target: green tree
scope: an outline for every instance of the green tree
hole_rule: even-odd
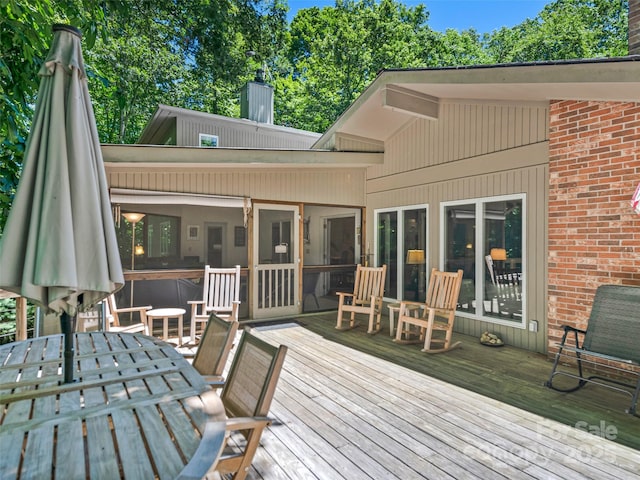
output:
[[[252,79],[257,68],[267,70],[267,81],[275,86],[275,123],[323,133],[374,79],[380,69],[438,67],[478,64],[620,56],[627,54],[627,0],[558,0],[550,2],[537,16],[516,26],[482,34],[474,30],[435,32],[428,27],[429,12],[424,5],[409,7],[395,0],[337,0],[333,7],[301,9],[289,27],[286,23],[287,1],[281,0],[0,0],[0,230],[5,221],[17,181],[39,83],[37,72],[52,40],[51,24],[68,22],[84,31],[83,48],[99,132],[103,142],[134,143],[158,102],[232,117],[239,114],[238,92],[243,83]]]
[[[536,18],[522,23],[511,29],[504,28],[485,37],[486,49],[493,62],[523,62],[622,56],[628,53],[627,37],[628,11],[628,0],[557,0],[548,4]]]
[[[0,62],[0,232],[4,225],[17,183],[39,83],[38,70],[48,52],[52,36],[52,25],[56,23],[66,23],[80,28],[85,34],[84,42],[91,47],[98,35],[103,33],[104,9],[109,8],[119,11],[126,11],[130,4],[125,0],[105,0],[99,3],[92,0],[0,0],[0,43],[1,47]]]
[[[83,51],[89,79],[89,84],[101,140],[105,142],[135,142],[157,103],[164,103],[232,116],[239,111],[237,93],[242,82],[253,75],[254,60],[246,56],[246,50],[254,50],[264,58],[271,58],[281,47],[286,36],[286,5],[280,0],[100,0],[0,0],[0,144],[0,232],[4,225],[17,182],[39,84],[38,70],[49,49],[52,37],[51,24],[66,23],[78,27],[83,33]]]
[[[238,93],[242,84],[253,77],[258,66],[263,68],[267,62],[275,57],[275,53],[284,48],[287,27],[286,18],[287,5],[281,0],[201,0],[190,2],[180,2],[181,7],[176,13],[176,24],[184,34],[181,39],[176,39],[184,50],[187,65],[191,67],[192,75],[202,90],[198,94],[199,110],[226,115],[238,112]]]
[[[85,61],[89,78],[89,86],[101,141],[105,143],[135,143],[149,118],[159,103],[166,103],[174,105],[186,105],[191,92],[199,88],[190,78],[190,73],[184,62],[184,55],[176,45],[175,30],[171,24],[152,18],[144,13],[128,21],[113,14],[108,20],[108,37],[99,39],[94,48],[85,53]],[[168,12],[159,19],[168,17]]]
[[[335,7],[314,7],[299,11],[291,24],[290,45],[287,54],[292,70],[284,75],[289,81],[289,90],[302,93],[304,101],[286,105],[287,99],[276,98],[277,105],[276,110],[287,118],[288,123],[295,123],[297,127],[322,132],[345,110],[375,77],[380,69],[421,66],[429,53],[428,40],[433,34],[426,24],[428,16],[423,5],[409,8],[393,0],[373,1],[336,0]],[[299,82],[299,88],[292,88],[291,82]]]

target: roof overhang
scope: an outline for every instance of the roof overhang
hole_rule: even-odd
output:
[[[334,148],[337,136],[367,139],[371,141],[383,142],[407,124],[417,118],[437,120],[440,105],[451,102],[477,103],[547,103],[552,100],[640,101],[640,55],[619,58],[479,66],[449,68],[382,70],[375,80],[314,145],[313,148]]]
[[[354,152],[338,152],[326,150],[291,150],[269,149],[183,147],[152,145],[125,145],[103,144],[101,148],[105,166],[156,167],[160,165],[167,167],[222,168],[248,169],[267,168],[364,168],[383,163],[384,153]]]

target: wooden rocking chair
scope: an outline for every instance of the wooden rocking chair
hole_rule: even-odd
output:
[[[118,308],[116,302],[114,293],[107,297],[106,312],[106,316],[104,324],[105,331],[122,332],[134,333],[135,332],[142,332],[147,335],[150,335],[150,331],[147,318],[146,312],[152,309],[152,305]],[[139,322],[131,322],[126,325],[121,324],[119,315],[123,313],[131,313],[132,317],[136,311],[139,315]]]
[[[339,304],[336,329],[341,330],[346,330],[351,329],[359,325],[355,320],[355,313],[369,314],[369,323],[367,333],[372,334],[381,331],[381,318],[383,303],[383,298],[386,270],[386,265],[379,267],[364,267],[358,263],[355,278],[354,293],[338,292],[339,300]],[[348,327],[343,326],[343,312],[349,312],[351,313]],[[375,316],[378,319],[374,323]]]
[[[454,322],[459,293],[462,281],[463,271],[451,272],[443,272],[433,268],[431,272],[426,303],[402,301],[399,309],[398,324],[395,341],[399,343],[416,343],[424,341],[424,347],[422,351],[428,353],[438,353],[447,351],[457,347],[462,342],[451,343]],[[418,340],[403,338],[412,336],[408,325],[414,325],[419,327],[420,331]],[[444,338],[433,338],[433,331],[444,331]],[[442,348],[434,349],[431,343],[442,343]],[[422,310],[422,315],[413,316],[417,308]]]
[[[272,422],[267,417],[287,351],[287,347],[282,345],[277,347],[268,343],[245,330],[238,345],[226,382],[221,393],[221,397],[227,417],[227,433],[240,432],[245,439],[232,447],[227,437],[227,447],[214,468],[217,473],[222,475],[233,473],[233,480],[244,479],[250,467],[263,431]]]
[[[229,268],[213,268],[207,265],[205,269],[202,301],[189,301],[188,303],[192,306],[190,334],[190,340],[193,344],[195,340],[198,324],[206,323],[211,313],[215,313],[219,318],[227,318],[231,320],[238,320],[238,311],[240,303],[239,299],[240,287],[240,265]]]

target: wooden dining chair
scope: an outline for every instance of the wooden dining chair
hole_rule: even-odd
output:
[[[463,274],[462,269],[455,272],[442,272],[433,267],[430,277],[426,301],[425,303],[405,301],[401,301],[398,317],[398,325],[394,341],[400,343],[409,343],[424,342],[423,352],[432,353],[438,353],[450,350],[458,346],[461,342],[451,343],[456,310]],[[411,339],[410,324],[419,327],[418,340]],[[434,332],[443,332],[444,336],[434,337]],[[434,348],[431,344],[442,344],[442,348]],[[415,315],[418,308],[422,314]]]
[[[208,265],[205,268],[203,283],[203,300],[199,301],[188,301],[192,308],[191,314],[190,341],[194,343],[199,325],[207,322],[211,313],[215,313],[218,317],[233,320],[238,320],[239,307],[240,303],[239,299],[240,289],[240,265],[229,268],[213,268]]]
[[[224,378],[223,373],[239,327],[239,322],[235,320],[229,321],[221,319],[215,314],[211,314],[194,355],[187,353],[182,354],[186,358],[193,357],[192,365],[205,379],[210,384],[221,386],[224,382]]]
[[[226,427],[233,440],[241,439],[232,443],[227,438],[227,445],[218,462],[213,468],[218,474],[233,474],[232,478],[236,480],[244,479],[250,467],[264,429],[272,423],[267,417],[288,348],[284,345],[274,346],[245,330],[240,340],[229,371],[228,377],[221,393],[221,397],[227,417]]]
[[[107,297],[104,326],[105,331],[126,332],[132,333],[135,332],[143,332],[148,336],[150,333],[146,313],[147,311],[152,309],[152,306],[139,306],[118,308],[116,302],[115,295],[112,294]],[[123,313],[132,313],[132,322],[125,325],[121,323],[119,315]],[[138,312],[139,318],[139,322],[133,322],[133,314]]]
[[[336,292],[339,297],[339,302],[336,329],[341,330],[347,330],[358,326],[355,317],[356,313],[366,314],[369,316],[368,333],[378,333],[381,329],[381,319],[386,271],[386,265],[379,267],[365,267],[359,264],[357,266],[353,293],[343,292]],[[343,326],[344,319],[343,312],[350,312],[350,318],[347,326]]]

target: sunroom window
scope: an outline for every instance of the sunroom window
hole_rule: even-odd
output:
[[[123,220],[116,230],[122,263],[125,268],[133,270],[175,268],[180,265],[180,218],[176,216],[160,215],[148,213],[135,225],[135,236],[133,236],[133,224]],[[134,251],[132,256],[132,247]]]
[[[524,211],[525,195],[517,195],[442,203],[442,230],[443,238],[441,252],[443,268],[448,271],[463,270],[464,274],[459,299],[458,311],[460,315],[513,326],[524,326],[525,299],[524,290],[525,276]]]
[[[424,301],[426,293],[427,237],[427,205],[419,205],[380,210],[375,211],[375,220],[377,229],[376,244],[376,262],[378,266],[386,263],[387,269],[385,292],[385,298]]]

